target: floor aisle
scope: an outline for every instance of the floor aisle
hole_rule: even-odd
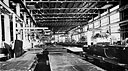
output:
[[[66,50],[65,49],[57,47],[58,48],[54,47],[54,48],[54,50],[52,50],[52,52],[49,51],[49,56],[48,54],[49,60],[51,71],[106,71],[104,70],[103,69],[96,66],[86,61],[82,60],[80,56],[70,53],[65,52],[61,52],[62,50]],[[61,50],[60,52],[58,51]],[[50,48],[48,49],[50,50]],[[53,49],[53,48],[51,48],[52,49]]]

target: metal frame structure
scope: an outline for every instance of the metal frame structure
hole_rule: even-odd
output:
[[[106,0],[70,0],[72,1],[68,0],[52,0],[54,1],[50,0],[45,0],[47,1],[41,0],[36,1],[32,0],[28,1],[26,0],[26,2],[62,2],[60,3],[65,2],[120,2],[117,0],[108,0],[110,1]]]
[[[63,32],[67,32],[68,30],[67,31],[63,30],[61,30],[61,28],[68,29],[72,29],[70,28],[77,27],[78,25],[80,26],[84,24],[85,26],[88,22],[88,21],[102,13],[115,6],[119,4],[120,0],[24,0],[22,1],[20,0],[20,2],[23,8],[21,8],[21,12],[26,10],[26,11],[30,13],[26,16],[28,17],[32,17],[32,20],[36,22],[35,23],[39,26],[44,27],[48,27],[52,29],[50,30],[57,30],[52,32],[59,32],[57,31]],[[60,27],[56,28],[55,26],[52,25],[62,25],[64,27]],[[65,26],[71,26],[66,28],[65,27]],[[79,24],[79,22],[82,22],[82,24]],[[106,5],[109,7],[104,7]],[[74,25],[74,21],[75,23],[77,25]],[[23,2],[25,3],[23,6]],[[11,0],[13,1],[15,0]]]

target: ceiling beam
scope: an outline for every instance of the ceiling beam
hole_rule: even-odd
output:
[[[21,5],[25,10],[26,12],[29,16],[33,23],[37,26],[39,24],[36,24],[36,23],[32,16],[25,5],[24,4],[22,0],[19,0]]]
[[[42,22],[42,23],[45,22],[72,22],[70,21],[77,22],[87,22],[87,20],[39,20],[41,21],[37,21],[37,23]]]
[[[48,27],[16,27],[16,29],[44,29],[42,30],[47,29],[48,29]]]
[[[93,10],[97,9],[96,10],[102,9],[100,10],[105,10],[105,8],[30,8],[30,10],[50,10],[59,9],[57,10],[66,9],[95,9]],[[29,6],[28,4],[27,6]]]
[[[94,0],[96,1],[92,0],[84,1],[85,0],[79,1],[67,1],[69,0],[61,1],[57,1],[59,0],[53,1],[48,1],[50,0],[44,1],[39,0],[41,1],[36,1],[30,0],[32,1],[26,1],[26,3],[30,2],[28,3],[33,2],[39,3],[37,2],[47,2],[51,3],[49,2],[53,3],[52,2],[56,3],[61,2],[59,3],[68,2],[119,2],[119,0],[110,0],[112,1],[108,0],[110,1],[104,0],[105,1],[101,0]]]
[[[52,15],[57,14],[55,15],[67,14],[84,14],[82,15],[87,14],[91,14],[89,15],[96,14],[100,14],[98,13],[43,13],[41,14],[32,14],[35,15]]]
[[[91,17],[38,17],[34,19],[64,19],[68,18],[75,19],[84,19],[93,18]]]

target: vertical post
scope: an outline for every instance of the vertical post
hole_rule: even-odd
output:
[[[16,16],[17,15],[13,14],[13,41],[17,40],[16,39]],[[14,52],[14,59],[16,57]],[[14,43],[13,42],[13,44],[14,44]],[[14,49],[14,46],[13,47]]]
[[[20,4],[18,2],[16,5],[16,12],[19,17],[20,17]]]
[[[20,18],[20,4],[18,2],[16,5],[16,13]],[[20,40],[22,39],[22,35],[21,32],[18,34],[17,35],[17,39]],[[21,27],[20,23],[17,23],[17,27]],[[21,29],[18,29],[18,32],[20,30],[21,31]]]
[[[108,29],[110,36],[111,34],[111,26],[109,26],[109,31]],[[110,20],[110,16],[108,16],[108,20],[109,24],[111,24]],[[108,8],[108,14],[110,14],[110,10]]]
[[[98,17],[100,19],[99,22],[101,28],[101,15],[99,10]]]
[[[30,24],[30,27],[33,27],[33,22],[31,20]],[[30,11],[32,17],[33,14],[32,11]]]
[[[27,17],[26,19],[26,13],[24,11],[23,17],[24,15],[24,19],[22,20],[24,20],[23,25],[23,47],[24,51],[28,46],[28,43],[27,36],[28,38],[27,34],[28,34],[26,29],[24,28],[27,26],[25,26],[27,22],[26,23],[27,19],[26,21]]]
[[[16,17],[14,13],[13,15],[13,41],[17,40],[16,39]]]
[[[58,36],[58,43],[59,41],[59,34]]]
[[[89,29],[89,25],[88,24],[87,33],[87,45],[91,45],[91,39],[92,33]]]
[[[98,18],[100,19],[99,22],[100,26],[98,27],[101,27],[101,15],[99,10],[98,16],[100,16]],[[101,30],[100,31],[101,33]]]
[[[30,42],[32,47],[33,47],[33,42],[32,44],[33,41],[31,37],[33,36],[28,37],[30,38]],[[33,23],[30,19],[30,25],[28,26],[33,27]],[[30,11],[31,17],[33,15],[32,11]],[[30,28],[30,33],[32,31]],[[31,34],[32,36],[32,33]]]
[[[87,45],[91,45],[91,34],[92,32],[91,31],[87,31]]]
[[[5,14],[4,17],[5,30],[5,41],[9,43],[10,43],[11,39],[10,28],[10,22],[9,15]],[[9,8],[9,0],[4,0],[4,2]]]
[[[26,20],[26,13],[24,11],[24,19],[23,28],[24,28],[25,28]],[[23,30],[23,39],[24,41],[26,39],[25,34],[26,36],[25,31],[26,33],[25,29],[24,29]]]
[[[1,18],[1,14],[0,16],[0,48],[2,48],[2,29]]]
[[[30,18],[28,18],[28,27],[30,28],[30,22]],[[28,39],[30,40],[30,29],[28,30],[29,31],[29,35]]]
[[[72,43],[72,38],[73,34],[71,33],[70,32],[71,41]]]
[[[95,27],[94,21],[94,17],[92,17],[93,29],[96,28]],[[94,35],[94,31],[95,33],[94,29],[92,32],[92,35]]]
[[[23,28],[25,28],[26,20],[26,12],[24,12],[24,19]],[[26,29],[23,29],[23,41],[27,40],[26,39],[25,35],[26,35],[25,31],[26,33]],[[25,6],[26,4],[26,0],[23,0],[24,4]]]
[[[109,27],[108,32],[110,36],[111,34],[111,26],[109,25]],[[110,20],[110,15],[108,16],[108,20],[109,24],[112,24],[111,23]],[[110,44],[113,44],[113,42],[111,38],[110,39]],[[108,8],[108,15],[109,13],[110,14],[110,10]]]
[[[35,33],[36,29],[34,29],[34,39],[36,39],[36,31]],[[32,26],[35,27],[35,25]]]
[[[83,31],[83,27],[80,27],[80,31],[79,35],[80,33],[80,38],[79,39],[81,39],[81,38],[83,35],[82,36]],[[82,40],[80,40],[80,41],[81,41]]]

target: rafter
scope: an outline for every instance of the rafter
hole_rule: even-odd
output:
[[[100,14],[98,13],[43,13],[41,14],[32,14],[35,15],[52,15],[56,14],[54,15],[66,14],[84,14],[82,15],[87,14],[91,14],[89,15],[94,14]]]
[[[41,21],[37,21],[37,24],[39,22],[43,22],[41,23],[46,22],[71,22],[69,21],[78,22],[87,22],[87,20],[39,20]]]
[[[30,18],[36,26],[38,25],[33,18],[26,6],[23,2],[22,0],[19,0],[21,5],[25,10],[27,14],[28,14]]]
[[[101,9],[105,10],[105,8],[40,8],[42,9],[38,8],[40,9],[34,8],[32,9],[31,7],[30,10],[50,10],[48,9],[52,10],[57,9],[59,10],[64,9],[96,9],[96,10],[100,9],[103,10]]]
[[[16,27],[16,29],[44,29],[42,30],[47,29],[48,29],[48,27]]]
[[[44,17],[40,18],[42,17],[38,17],[34,19],[51,19],[58,18],[62,19],[60,18],[64,19],[68,18],[75,19],[79,17],[76,17]],[[78,18],[80,19],[84,19],[93,18],[91,17],[80,17]]]
[[[50,3],[55,2],[53,3],[61,2],[59,3],[68,2],[119,2],[119,0],[110,0],[112,1],[108,0],[110,1],[104,0],[105,1],[101,0],[94,0],[96,1],[92,0],[84,1],[85,0],[77,1],[70,1],[66,0],[62,1],[55,0],[57,1],[48,1],[50,0],[44,1],[36,1],[30,0],[32,1],[26,1],[26,3],[31,2],[52,2]]]

